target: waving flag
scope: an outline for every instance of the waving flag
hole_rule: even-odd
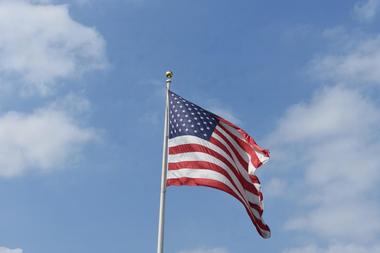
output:
[[[221,190],[233,196],[242,203],[259,234],[264,238],[270,238],[270,230],[262,218],[263,210],[263,197],[260,187],[260,182],[254,171],[269,159],[269,151],[262,148],[242,129],[222,118],[192,103],[169,90],[169,121],[168,162],[167,185],[207,186]]]

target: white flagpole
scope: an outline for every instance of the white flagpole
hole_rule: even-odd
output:
[[[163,149],[162,164],[161,188],[160,195],[160,200],[159,219],[158,232],[157,253],[163,253],[164,233],[165,206],[166,188],[167,168],[168,160],[167,162],[168,150],[168,146],[169,130],[168,126],[169,108],[169,93],[171,81],[173,74],[171,71],[167,71],[166,74],[167,79],[166,82],[166,101],[165,108],[164,131]]]

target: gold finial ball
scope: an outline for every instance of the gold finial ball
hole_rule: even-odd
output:
[[[165,74],[167,78],[171,79],[173,76],[173,72],[171,71],[167,71]]]

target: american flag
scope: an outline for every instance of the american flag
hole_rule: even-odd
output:
[[[226,120],[196,105],[173,92],[169,91],[169,121],[168,162],[167,185],[205,186],[221,190],[233,196],[242,203],[259,234],[264,238],[269,238],[271,233],[269,228],[265,223],[262,217],[263,211],[263,196],[260,187],[260,182],[255,173],[256,169],[269,159],[269,151],[259,147],[253,139],[245,131]]]

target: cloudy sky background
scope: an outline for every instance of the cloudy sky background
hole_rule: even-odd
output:
[[[262,180],[266,208],[264,216],[272,231],[272,239],[264,240],[259,237],[239,203],[225,193],[205,188],[184,187],[168,189],[165,253],[235,253],[258,252],[299,253],[380,253],[380,190],[380,130],[380,4],[380,0],[292,1],[256,1],[96,0],[0,0],[0,201],[0,253],[155,252],[159,198],[164,92],[164,74],[167,69],[174,70],[173,91],[241,125],[263,146],[271,149],[272,159],[258,173]]]

